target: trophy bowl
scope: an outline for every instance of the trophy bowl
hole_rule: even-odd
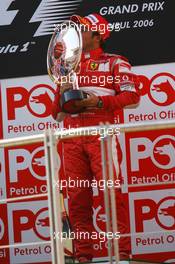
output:
[[[76,106],[76,100],[82,100],[88,96],[86,93],[79,89],[78,84],[76,72],[78,68],[80,62],[82,51],[82,37],[80,29],[77,24],[71,21],[66,21],[56,27],[49,44],[47,55],[47,67],[48,73],[52,81],[60,86],[64,87],[64,84],[70,84],[70,88],[68,87],[61,95],[60,100],[60,104],[62,112],[71,113],[71,114],[83,112],[86,108]]]

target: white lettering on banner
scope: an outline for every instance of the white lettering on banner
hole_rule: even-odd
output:
[[[134,153],[134,155],[130,154],[131,158],[131,170],[134,171],[138,171],[140,170],[139,161],[145,159],[150,158],[154,165],[158,168],[166,169],[170,169],[174,167],[175,165],[175,137],[170,135],[163,135],[154,140],[153,142],[149,139],[145,137],[135,138],[131,138],[130,141],[130,153]],[[162,157],[160,156],[165,155],[169,158],[166,165],[164,162],[163,165],[160,160],[159,162],[158,156]],[[139,148],[141,146],[145,148],[141,150]],[[168,139],[168,144],[167,142]]]
[[[6,1],[1,1],[0,8],[0,26],[10,25],[13,21],[19,11],[20,10],[8,10],[8,9],[10,6],[13,1],[14,3],[14,0],[4,0]]]
[[[36,44],[33,42],[27,42],[19,45],[15,45],[9,44],[5,46],[0,46],[0,54],[13,53],[17,52],[19,50],[20,52],[24,52],[28,51],[29,45],[32,44]]]
[[[165,2],[166,1],[161,1],[163,2],[157,2],[153,3],[155,2],[147,3],[143,3],[142,8],[142,12],[146,11],[150,12],[151,11],[162,11],[164,10],[164,6],[163,6]]]
[[[138,234],[137,236],[132,236],[132,254],[142,254],[160,252],[171,252],[174,250],[175,242],[175,224],[174,220],[175,214],[175,202],[174,189],[168,189],[164,190],[160,190],[141,192],[129,193],[130,208],[131,228],[131,233],[137,233],[143,232],[143,235]],[[149,232],[149,234],[146,233]]]
[[[5,258],[6,256],[6,250],[4,249],[0,249],[0,258]]]
[[[12,149],[8,151],[9,159],[11,163],[9,167],[10,175],[10,181],[11,183],[20,181],[20,180],[18,175],[20,170],[21,171],[28,169],[30,170],[32,176],[39,180],[46,180],[45,169],[45,164],[44,147],[37,147],[32,153],[25,149]],[[25,177],[25,172],[22,177]],[[34,167],[36,166],[37,168]]]
[[[130,4],[127,6],[125,5],[121,6],[117,5],[119,6],[105,6],[100,9],[100,14],[103,15],[114,15],[118,13],[120,14],[129,13],[134,13],[138,11],[139,7],[137,4]]]
[[[4,53],[4,54],[8,52],[11,53],[15,53],[17,50],[19,46],[18,45],[14,45],[8,44],[7,46],[3,46],[1,47],[0,45],[0,54],[3,53]]]
[[[136,13],[137,11],[146,12],[163,11],[164,9],[164,5],[165,1],[161,2],[159,0],[159,2],[152,3],[154,2],[148,3],[143,3],[142,5],[134,4],[125,5],[109,6],[104,6],[100,9],[100,13],[102,16],[109,15],[123,14]]]
[[[19,188],[11,187],[10,190],[10,196],[13,196],[15,194],[17,196],[25,195],[29,195],[41,193],[46,193],[47,191],[47,185],[43,185],[39,188],[38,186],[30,187],[23,187]]]
[[[14,196],[15,194],[15,196],[28,195],[43,193],[46,193],[47,191],[47,185],[42,185],[39,187],[40,186],[26,187],[17,188],[13,187],[10,187],[10,196]]]
[[[109,23],[108,26],[108,30],[111,31],[119,31],[120,30],[119,23],[117,22],[111,22],[113,23]]]

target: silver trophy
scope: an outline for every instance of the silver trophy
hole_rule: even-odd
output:
[[[70,113],[76,113],[83,112],[85,109],[81,107],[77,107],[75,103],[77,100],[81,100],[88,97],[86,93],[79,89],[77,77],[77,73],[82,53],[82,37],[80,29],[77,24],[71,21],[66,21],[56,27],[49,44],[47,55],[47,65],[48,73],[53,82],[59,85],[64,85],[64,83],[70,83],[70,89],[66,89],[66,91],[62,93],[60,100],[60,105],[63,112]]]

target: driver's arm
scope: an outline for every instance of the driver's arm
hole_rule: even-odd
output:
[[[65,83],[60,86],[61,85],[58,85],[54,95],[54,100],[52,104],[52,109],[51,113],[53,118],[57,121],[59,122],[63,121],[64,117],[68,114],[63,112],[62,111],[60,105],[60,99],[61,95],[65,90],[70,89],[70,83]]]

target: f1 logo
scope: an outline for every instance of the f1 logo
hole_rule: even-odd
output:
[[[9,25],[11,24],[19,11],[20,10],[8,10],[8,8],[9,8],[11,4],[14,0],[3,0],[2,2],[1,0],[0,9],[0,26]]]

